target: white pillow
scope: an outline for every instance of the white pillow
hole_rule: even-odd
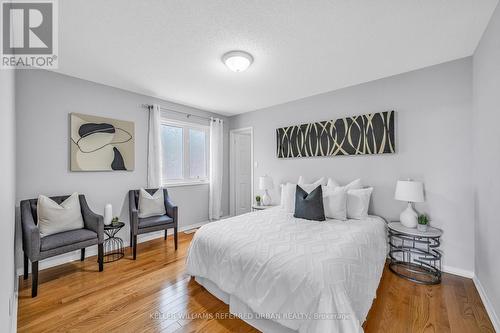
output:
[[[283,183],[285,184],[280,184],[281,193],[280,202],[280,206],[281,208],[285,208],[285,204],[287,193],[286,194],[287,184],[289,183]]]
[[[285,188],[285,184],[280,184],[280,207],[283,208],[284,202],[283,188]]]
[[[337,187],[341,186],[337,181],[331,178],[328,178],[327,186],[332,187]]]
[[[362,219],[368,217],[368,211],[369,207],[370,199],[373,189],[371,186],[370,188],[360,189],[355,189],[347,191],[347,217],[350,219]]]
[[[295,196],[296,188],[297,184],[289,183],[287,183],[283,185],[282,190],[282,207],[283,207],[285,211],[292,213],[295,211]]]
[[[159,188],[153,195],[149,194],[146,190],[140,189],[138,204],[139,205],[138,210],[138,218],[144,218],[148,217],[155,216],[165,215],[166,213],[164,201],[163,188]]]
[[[362,189],[363,188],[362,184],[361,179],[360,180],[359,178],[352,181],[346,185],[343,186],[347,191],[352,190],[358,189]]]
[[[310,184],[305,184],[305,182],[303,176],[299,176],[299,178],[297,184],[300,185],[314,185],[315,187],[315,188],[319,185],[325,186],[326,184],[327,186],[327,181],[325,177],[322,177],[320,178],[316,181]]]
[[[337,182],[331,178],[329,178],[328,181],[327,186],[340,187],[344,188],[346,191],[354,189],[361,189],[362,187],[361,179],[359,179],[359,178],[352,181],[346,185],[342,186],[340,186],[338,182]]]
[[[282,206],[286,211],[290,213],[294,213],[295,211],[295,207],[296,187],[298,184],[291,183],[287,183],[283,185],[282,192]],[[308,184],[304,184],[302,185],[298,185],[302,188],[308,193],[309,193],[317,187],[317,185]]]
[[[344,188],[339,187],[327,186],[322,186],[323,198],[324,212],[325,210],[325,217],[333,219],[342,220],[346,220],[347,216],[347,193]]]
[[[323,202],[325,213],[325,217],[334,219],[345,220],[347,214],[346,209],[347,194],[344,188],[338,187],[334,187],[322,186],[323,198]],[[282,207],[289,213],[295,213],[295,206],[296,188],[298,184],[304,191],[310,193],[320,185],[310,184],[299,184],[288,183],[283,185],[282,192],[283,203]]]
[[[60,204],[60,205],[48,197],[43,195],[39,195],[37,205],[38,225],[41,238],[49,235],[71,230],[80,229],[84,227],[84,222],[81,214],[81,210],[78,193],[73,193],[73,194]]]
[[[280,184],[280,207],[283,208],[284,208],[284,189],[286,184]]]

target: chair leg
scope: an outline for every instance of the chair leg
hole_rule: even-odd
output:
[[[24,270],[23,278],[25,281],[28,277],[28,257],[25,252],[24,255]]]
[[[98,256],[99,268],[99,272],[102,272],[103,270],[103,244],[101,243],[102,244],[98,244]]]
[[[81,261],[84,261],[85,257],[85,248],[82,248],[81,251]]]
[[[37,296],[38,282],[38,261],[34,261],[36,262],[32,262],[32,298],[33,298]]]
[[[165,229],[164,236],[164,240],[168,239],[167,238],[167,229]]]
[[[174,238],[175,250],[177,250],[178,246],[178,229],[176,226],[174,229]]]
[[[137,235],[134,235],[133,238],[133,260],[136,260],[137,243]]]

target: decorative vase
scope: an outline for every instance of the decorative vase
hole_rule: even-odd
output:
[[[417,230],[421,232],[426,232],[428,228],[428,224],[418,224],[417,226]]]
[[[271,199],[270,195],[269,195],[267,190],[265,190],[265,192],[262,198],[262,203],[264,206],[268,206],[271,205]]]
[[[418,215],[413,208],[411,202],[408,202],[408,206],[407,207],[400,215],[400,221],[402,225],[408,228],[416,228],[417,226],[417,221]]]
[[[110,225],[112,221],[113,217],[112,210],[112,206],[111,204],[107,204],[105,205],[104,214],[104,224],[106,225]]]
[[[260,206],[261,205],[261,201],[256,201],[257,206]]]

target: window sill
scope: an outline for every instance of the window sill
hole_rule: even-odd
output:
[[[172,187],[180,187],[189,186],[208,185],[209,183],[209,181],[201,181],[197,182],[180,182],[168,183],[164,183],[163,186],[167,188]]]

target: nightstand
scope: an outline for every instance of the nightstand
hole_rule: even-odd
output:
[[[256,211],[263,210],[271,208],[276,207],[276,205],[259,205],[253,204],[252,207],[252,211]]]
[[[120,259],[124,257],[124,247],[123,240],[115,235],[126,225],[122,222],[117,222],[108,225],[104,225],[104,232],[108,238],[103,241],[104,253],[103,257],[104,259],[104,263],[112,262]]]
[[[390,249],[389,254],[390,260],[389,269],[397,275],[401,277],[420,284],[439,284],[441,281],[441,260],[442,254],[439,249],[442,230],[436,228],[430,227],[424,232],[419,231],[415,228],[408,228],[404,226],[399,222],[392,222],[388,224],[389,240]]]

